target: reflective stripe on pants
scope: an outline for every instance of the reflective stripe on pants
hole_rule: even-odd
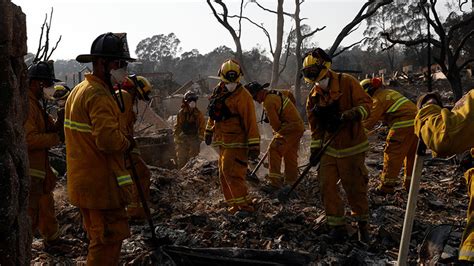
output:
[[[233,148],[229,149],[221,147],[219,151],[219,175],[222,189],[226,202],[231,206],[244,206],[249,205],[248,190],[245,178],[247,171],[248,150],[243,148]]]
[[[290,135],[282,136],[275,136],[272,140],[270,144],[269,155],[269,177],[281,175],[281,170],[282,158],[285,164],[285,169],[284,180],[280,180],[287,184],[292,185],[296,180],[298,176],[298,153],[299,144],[302,134],[299,133]]]

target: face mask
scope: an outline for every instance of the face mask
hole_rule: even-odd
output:
[[[126,79],[128,75],[126,67],[123,68],[115,69],[110,70],[111,80],[111,81],[113,85],[117,84],[121,84],[126,81]]]
[[[322,89],[326,90],[328,87],[329,77],[328,79],[327,77],[319,81],[319,85]]]
[[[192,101],[189,103],[189,107],[191,108],[195,108],[196,106],[196,102]]]
[[[233,92],[236,88],[238,84],[239,83],[230,83],[226,84],[226,87],[229,92]]]

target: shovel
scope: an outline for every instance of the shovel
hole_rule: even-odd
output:
[[[287,202],[292,195],[291,194],[297,186],[304,178],[308,173],[310,169],[314,166],[317,169],[319,169],[320,163],[321,158],[324,153],[326,149],[331,143],[341,130],[342,126],[338,128],[324,144],[315,157],[316,157],[317,162],[310,162],[307,164],[298,178],[292,186],[286,186],[281,189],[278,193],[277,196],[279,201],[282,202]]]
[[[407,265],[407,259],[409,248],[410,241],[414,219],[416,208],[417,197],[419,192],[420,181],[423,168],[424,161],[427,157],[426,152],[426,147],[424,144],[422,139],[418,139],[417,152],[415,157],[414,166],[411,179],[410,188],[408,196],[406,212],[404,220],[403,229],[400,244],[398,257],[397,264],[401,266]]]
[[[132,178],[135,184],[146,216],[151,232],[151,240],[149,244],[153,246],[157,246],[160,245],[160,241],[157,238],[155,232],[155,228],[153,222],[148,204],[145,198],[145,197],[135,166],[130,152],[127,152],[127,157],[130,162],[131,166],[132,174]]]
[[[260,167],[261,166],[268,155],[269,149],[267,149],[267,150],[263,156],[259,161],[255,167],[252,171],[247,173],[246,179],[253,182],[258,183],[260,182],[259,178],[257,177],[256,173]]]

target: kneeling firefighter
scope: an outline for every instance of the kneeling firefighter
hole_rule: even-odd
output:
[[[370,115],[363,123],[365,128],[369,131],[379,120],[383,120],[390,128],[386,140],[384,152],[384,164],[381,176],[381,184],[376,190],[382,193],[394,193],[394,188],[398,183],[398,178],[401,166],[404,164],[404,176],[403,185],[405,189],[409,189],[411,176],[416,152],[416,148],[418,139],[414,133],[413,125],[415,116],[417,111],[415,104],[398,92],[393,90],[382,88],[382,81],[378,78],[362,80],[360,84],[368,94],[372,97],[373,103]]]
[[[263,105],[264,110],[274,133],[269,149],[269,173],[267,177],[272,187],[281,188],[284,184],[291,185],[295,182],[298,176],[298,151],[300,140],[304,132],[304,124],[300,115],[290,97],[279,91],[265,89],[268,85],[268,83],[263,86],[256,82],[251,82],[244,87],[251,93],[254,100]],[[285,167],[285,174],[281,175],[281,166],[282,158],[284,159]]]
[[[205,132],[206,143],[210,144],[213,138],[214,146],[219,147],[219,175],[223,192],[227,203],[230,207],[229,212],[234,213],[238,216],[245,216],[254,211],[251,200],[248,195],[248,191],[246,181],[247,165],[248,159],[256,160],[260,153],[259,145],[260,143],[260,137],[256,120],[255,109],[252,97],[248,91],[244,89],[240,81],[243,74],[239,64],[233,60],[226,60],[221,66],[218,75],[221,81],[213,91],[208,108],[209,120]]]
[[[343,240],[347,236],[345,216],[344,203],[338,190],[338,181],[340,180],[346,193],[348,202],[352,211],[352,215],[358,222],[360,240],[367,242],[369,237],[368,230],[368,221],[369,213],[367,193],[368,172],[365,166],[365,153],[370,147],[361,121],[369,115],[371,104],[370,96],[364,91],[357,80],[349,75],[335,72],[330,69],[332,60],[322,49],[318,48],[306,54],[303,63],[303,75],[306,82],[315,84],[309,94],[306,106],[309,123],[312,134],[311,147],[311,157],[316,157],[322,146],[333,134],[337,134],[320,159],[320,167],[318,171],[318,176],[320,181],[321,195],[326,214],[327,223],[330,229],[330,236],[337,241]],[[311,163],[316,164],[315,159],[311,158]]]
[[[196,93],[192,91],[187,91],[184,96],[180,110],[177,116],[177,122],[174,129],[174,139],[176,146],[176,155],[178,168],[182,168],[188,161],[190,159],[198,155],[200,151],[200,144],[204,137],[205,121],[203,113],[197,108],[197,103],[198,97]]]
[[[128,77],[121,87],[123,90],[115,92],[120,98],[120,93],[123,100],[123,106],[124,112],[119,114],[120,124],[122,132],[127,136],[134,138],[134,125],[137,119],[138,110],[134,111],[133,106],[137,104],[139,100],[149,102],[150,98],[149,96],[153,88],[150,82],[145,77],[132,75]],[[138,147],[134,147],[130,152],[132,163],[126,155],[125,157],[126,167],[129,173],[133,173],[131,164],[133,163],[137,173],[141,187],[145,197],[146,201],[150,200],[151,173],[140,154]],[[133,220],[144,220],[146,217],[145,211],[142,205],[136,186],[132,186],[132,194],[131,201],[126,208],[129,218]]]

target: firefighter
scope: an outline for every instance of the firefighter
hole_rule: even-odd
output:
[[[474,170],[472,162],[474,155],[474,122],[473,124],[474,89],[472,89],[457,102],[451,111],[442,107],[439,95],[432,93],[426,94],[420,97],[417,102],[417,106],[419,110],[415,118],[414,126],[415,134],[424,141],[427,147],[433,151],[434,156],[448,156],[466,151],[468,158],[464,159],[466,171],[464,177],[466,181],[469,199],[469,204],[467,212],[467,223],[462,237],[458,259],[466,265],[472,265],[474,262],[474,221],[473,217],[474,199]]]
[[[214,146],[219,147],[219,175],[224,196],[226,201],[229,206],[229,212],[234,214],[238,217],[244,217],[250,215],[254,210],[248,191],[245,179],[247,168],[248,159],[256,160],[260,153],[259,147],[260,141],[260,137],[256,120],[255,107],[251,95],[244,88],[240,82],[240,80],[243,75],[240,66],[236,61],[229,59],[222,64],[219,70],[218,75],[221,81],[214,90],[210,98],[210,102],[208,108],[209,119],[206,128],[205,135],[206,143],[209,144],[213,141]]]
[[[331,144],[325,151],[321,158],[318,173],[321,189],[321,195],[326,214],[327,223],[330,229],[329,235],[333,240],[342,241],[347,235],[345,218],[344,203],[338,190],[338,183],[340,179],[347,196],[347,200],[351,208],[352,215],[358,223],[359,240],[367,242],[369,237],[368,228],[368,217],[369,213],[367,193],[368,173],[365,164],[365,152],[370,148],[361,120],[367,118],[370,112],[371,102],[370,96],[364,91],[357,80],[349,75],[335,72],[331,70],[331,58],[319,47],[305,54],[302,72],[306,82],[315,84],[309,94],[306,106],[309,123],[312,134],[310,163],[314,165],[317,163],[315,157],[327,139],[334,134],[337,134]]]
[[[182,168],[188,161],[190,159],[198,155],[200,150],[200,144],[204,137],[205,121],[203,113],[197,108],[197,103],[198,97],[196,93],[192,91],[187,91],[184,95],[181,107],[177,116],[177,121],[174,130],[174,139],[176,146],[176,155],[178,168]]]
[[[55,213],[53,193],[56,183],[57,177],[50,166],[48,156],[48,149],[61,143],[60,132],[62,129],[62,120],[58,119],[55,123],[52,118],[46,111],[47,102],[43,93],[43,89],[53,86],[55,81],[53,69],[45,62],[41,61],[30,66],[28,70],[29,88],[28,94],[29,106],[28,117],[24,125],[25,129],[29,163],[30,187],[28,212],[31,220],[32,230],[33,234],[38,229],[44,241],[45,246],[51,245],[58,240],[60,234],[58,224]]]
[[[365,79],[360,83],[363,88],[372,98],[373,103],[370,115],[367,119],[363,121],[366,130],[370,130],[380,120],[387,124],[390,129],[387,136],[384,151],[384,163],[383,170],[381,174],[381,183],[376,190],[382,194],[389,193],[394,193],[394,188],[398,183],[398,178],[401,166],[404,165],[404,176],[403,185],[405,189],[409,189],[411,176],[416,152],[417,138],[414,134],[413,126],[414,120],[417,110],[415,104],[398,92],[390,89],[381,88],[383,85],[381,79],[377,78]]]
[[[63,85],[59,84],[54,86],[54,92],[52,96],[52,99],[55,103],[58,109],[57,109],[56,113],[59,121],[64,121],[65,108],[65,104],[71,90],[67,85]],[[59,133],[60,137],[64,142],[64,129],[62,128],[57,132]]]
[[[90,54],[84,54],[77,56],[76,60],[81,63],[87,63],[92,62],[93,72],[85,75],[85,79],[75,87],[66,101],[64,126],[65,130],[67,163],[67,185],[69,201],[80,209],[83,219],[83,223],[89,239],[87,265],[118,265],[122,241],[130,235],[127,214],[125,208],[130,202],[133,182],[131,177],[125,166],[124,154],[134,148],[134,140],[122,132],[119,123],[119,114],[124,102],[113,92],[113,84],[122,84],[127,77],[127,61],[135,61],[129,56],[128,46],[125,33],[108,33],[98,35],[92,44]]]
[[[120,125],[122,128],[122,132],[127,136],[134,136],[134,125],[137,119],[137,114],[132,107],[137,103],[138,100],[149,102],[150,98],[149,96],[152,90],[152,85],[145,77],[132,75],[124,82],[120,88],[121,90],[116,90],[117,97],[120,97],[120,92],[122,95],[124,106],[124,112],[120,114]],[[132,161],[139,179],[140,184],[146,200],[149,201],[150,197],[151,173],[141,155],[137,146],[130,153]],[[142,220],[146,219],[146,215],[144,211],[139,193],[135,185],[131,188],[133,192],[131,202],[127,207],[127,214],[131,220]],[[125,157],[126,163],[126,167],[130,173],[133,173],[129,159],[127,154]]]
[[[304,132],[304,123],[289,95],[293,95],[288,91],[283,92],[265,89],[269,84],[267,83],[262,86],[257,82],[251,82],[245,86],[252,96],[255,101],[263,105],[264,111],[273,130],[274,135],[269,147],[269,173],[267,177],[271,187],[276,188],[280,188],[284,185],[291,185],[296,181],[298,174],[298,151],[300,140]],[[281,168],[282,158],[284,159],[285,167],[285,174],[281,175]]]

